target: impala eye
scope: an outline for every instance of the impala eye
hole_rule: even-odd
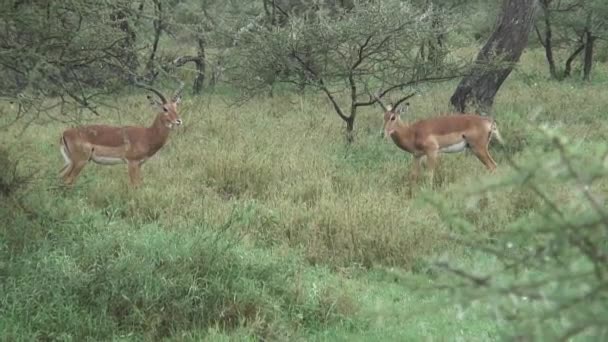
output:
[[[394,116],[393,116],[389,119],[392,121],[393,121],[397,118]]]
[[[168,112],[168,109],[164,107],[163,106],[163,111],[166,112]]]

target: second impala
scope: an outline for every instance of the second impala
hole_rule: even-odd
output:
[[[88,162],[92,161],[98,164],[107,165],[126,163],[131,184],[137,187],[141,182],[140,168],[142,164],[164,146],[168,138],[170,130],[175,126],[181,125],[182,121],[178,114],[178,106],[181,101],[181,87],[169,102],[162,93],[151,87],[139,85],[155,93],[161,101],[155,100],[149,95],[148,99],[157,108],[158,113],[151,127],[135,126],[124,126],[92,125],[70,128],[64,131],[60,140],[60,151],[65,161],[65,167],[59,172],[65,184],[71,185]]]
[[[399,103],[388,107],[383,104],[380,98],[376,97],[376,101],[384,108],[384,134],[392,139],[396,145],[414,156],[414,163],[412,177],[416,179],[420,171],[422,157],[427,157],[431,174],[436,165],[438,154],[460,152],[469,148],[473,153],[490,171],[494,171],[497,165],[489,153],[488,146],[493,136],[501,145],[503,141],[494,119],[477,115],[463,114],[445,115],[422,120],[409,124],[401,120],[400,113],[407,110],[409,103],[405,103],[405,109],[399,110]]]

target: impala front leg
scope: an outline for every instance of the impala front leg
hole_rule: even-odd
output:
[[[135,187],[137,187],[142,184],[141,175],[141,165],[139,161],[129,161],[128,164],[128,171],[131,185]]]
[[[427,163],[430,175],[430,182],[431,186],[433,185],[434,177],[434,172],[437,165],[438,154],[438,150],[437,149],[433,149],[433,150],[427,152]]]
[[[416,182],[420,173],[421,169],[421,164],[423,155],[414,155],[414,158],[412,170],[410,176],[410,181],[412,182]]]

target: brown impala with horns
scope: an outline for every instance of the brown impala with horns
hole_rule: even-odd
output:
[[[408,109],[410,103],[405,103],[405,108],[399,109],[399,103],[408,97],[403,99],[392,106],[385,106],[377,95],[373,97],[381,105],[384,111],[384,134],[392,139],[398,147],[414,155],[414,162],[412,174],[412,178],[416,179],[420,171],[422,157],[427,157],[432,180],[432,172],[436,165],[438,153],[452,153],[464,151],[468,147],[490,172],[495,170],[497,166],[495,162],[489,154],[488,147],[492,137],[496,138],[499,143],[504,144],[494,119],[478,115],[462,114],[445,115],[422,120],[412,123],[406,123],[401,120],[400,114]]]
[[[181,125],[182,121],[178,114],[178,106],[181,101],[183,83],[169,102],[161,92],[149,86],[139,84],[137,85],[153,92],[159,97],[160,101],[147,96],[153,106],[157,108],[158,114],[150,127],[136,126],[125,126],[93,125],[81,126],[67,129],[63,132],[60,142],[60,151],[65,161],[65,165],[59,173],[65,184],[71,185],[88,162],[92,161],[98,164],[109,165],[124,163],[128,164],[128,172],[131,185],[136,186],[141,184],[140,166],[164,146],[168,138],[170,130],[175,126]]]

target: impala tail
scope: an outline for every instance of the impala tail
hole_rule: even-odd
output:
[[[492,122],[491,129],[491,138],[492,136],[502,145],[504,145],[504,141],[498,129],[496,121],[495,120]]]

